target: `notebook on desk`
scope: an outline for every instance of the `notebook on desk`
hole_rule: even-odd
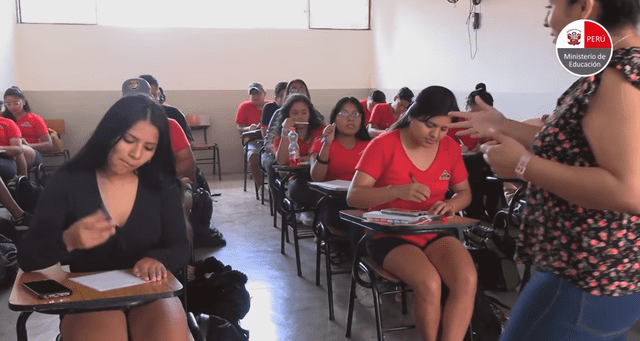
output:
[[[308,183],[311,184],[324,188],[328,190],[343,191],[348,191],[351,182],[350,181],[342,180],[331,180],[333,181],[319,182],[312,182]]]

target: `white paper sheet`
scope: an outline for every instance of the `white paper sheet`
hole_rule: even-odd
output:
[[[342,180],[331,180],[333,181],[319,182],[310,182],[310,184],[318,185],[319,186],[330,190],[343,191],[347,191],[349,187],[351,182],[350,181]]]
[[[147,282],[129,273],[122,270],[115,270],[102,273],[72,278],[70,280],[91,288],[101,292],[145,283]]]

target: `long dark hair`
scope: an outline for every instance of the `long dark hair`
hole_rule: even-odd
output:
[[[366,128],[365,123],[364,110],[359,100],[354,97],[344,97],[339,100],[331,112],[330,119],[330,123],[333,124],[334,123],[338,113],[340,112],[345,104],[350,103],[356,106],[357,110],[361,115],[361,120],[360,127],[355,136],[359,140],[367,141],[372,140]],[[335,127],[336,133],[339,132],[337,126]]]
[[[596,21],[609,30],[615,29],[627,25],[637,26],[638,21],[640,14],[640,2],[637,0],[594,0],[598,5],[600,10],[599,12],[599,16]],[[568,0],[568,4],[571,5],[575,4],[579,0]]]
[[[105,166],[110,152],[114,146],[133,125],[140,121],[148,121],[158,129],[159,137],[155,153],[149,162],[136,169],[140,180],[144,181],[154,188],[160,188],[164,179],[176,177],[174,160],[169,131],[169,124],[163,108],[145,96],[129,96],[118,100],[105,114],[97,126],[92,135],[76,156],[69,161],[64,167],[70,170],[83,170],[94,171]]]
[[[460,111],[454,94],[447,88],[440,86],[431,86],[424,89],[419,93],[414,102],[398,121],[391,126],[390,129],[397,129],[407,127],[410,123],[412,119],[417,119],[423,121],[425,121],[432,117],[439,116],[447,116],[449,111]]]
[[[476,96],[480,96],[480,97],[487,105],[493,106],[494,100],[491,94],[486,91],[486,85],[483,83],[478,83],[475,88],[476,90],[471,92],[468,96],[466,102],[466,106],[468,110],[472,105],[476,104],[475,99]]]
[[[286,118],[290,117],[290,111],[292,107],[295,103],[302,102],[306,104],[308,108],[309,112],[309,126],[307,132],[307,136],[303,137],[302,140],[307,140],[310,135],[317,129],[322,125],[322,123],[316,114],[313,105],[308,97],[304,95],[300,94],[295,94],[288,97],[280,110],[280,117],[278,121],[277,130],[276,136],[282,134],[282,125]]]
[[[3,99],[4,99],[6,103],[6,97],[9,96],[15,96],[20,98],[24,100],[23,111],[26,112],[31,112],[31,109],[26,98],[24,94],[20,89],[20,88],[16,86],[12,86],[5,91]],[[2,117],[4,117],[13,120],[14,122],[16,121],[16,117],[10,112],[6,106],[5,105],[5,109],[2,113]]]

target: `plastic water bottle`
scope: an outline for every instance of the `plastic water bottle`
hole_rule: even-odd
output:
[[[298,143],[297,144],[298,139],[298,135],[296,131],[295,132],[295,127],[291,127],[289,132],[288,135],[290,143],[288,148],[289,152],[289,165],[292,166],[299,166],[300,164],[300,159]]]

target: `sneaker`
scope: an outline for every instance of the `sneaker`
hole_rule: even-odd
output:
[[[31,219],[31,214],[25,211],[24,211],[22,216],[16,219],[12,217],[11,216],[11,220],[14,225],[16,229],[16,230],[21,231],[27,230],[29,224]]]
[[[362,306],[367,307],[369,308],[374,306],[373,297],[373,295],[371,289],[363,287],[364,286],[357,285],[356,288],[356,296],[358,301]]]

